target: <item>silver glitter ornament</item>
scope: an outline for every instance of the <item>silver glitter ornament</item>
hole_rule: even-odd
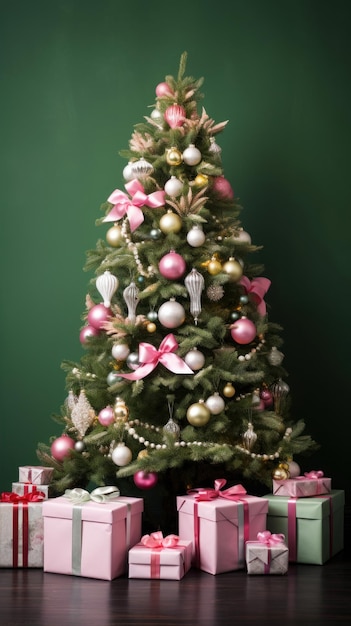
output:
[[[212,283],[207,289],[207,292],[206,292],[209,299],[214,302],[219,301],[224,295],[224,290],[221,284]]]
[[[135,178],[142,178],[140,179],[146,178],[152,174],[154,170],[153,166],[142,157],[137,161],[132,163],[131,166],[131,170]]]
[[[279,366],[282,362],[284,358],[284,354],[277,349],[278,348],[273,346],[267,356],[267,358],[270,364],[274,366]]]
[[[255,443],[257,439],[257,435],[254,431],[253,424],[249,421],[247,430],[245,432],[242,437],[244,446],[247,450],[251,450]]]
[[[87,398],[84,390],[81,390],[79,397],[72,411],[71,416],[71,420],[77,431],[81,437],[83,437],[95,418],[95,413]]]

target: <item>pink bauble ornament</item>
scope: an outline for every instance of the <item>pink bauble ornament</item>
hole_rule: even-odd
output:
[[[265,405],[262,399],[260,399],[259,402],[252,407],[254,411],[263,411],[265,409]]]
[[[230,200],[234,198],[234,192],[229,181],[222,176],[214,178],[212,185],[212,190],[221,198]]]
[[[112,311],[109,307],[105,307],[101,302],[101,304],[95,305],[89,310],[87,318],[90,325],[99,330],[100,330],[105,322],[113,315]]]
[[[79,337],[80,341],[83,345],[87,343],[91,337],[97,337],[99,334],[99,330],[91,325],[87,325],[81,329]]]
[[[247,344],[251,342],[256,336],[257,331],[254,323],[250,320],[244,316],[232,324],[230,328],[232,337],[234,341],[240,344]]]
[[[301,470],[299,464],[294,461],[288,461],[289,473],[289,477],[292,478],[296,478],[296,477],[301,475]]]
[[[71,450],[75,449],[75,441],[67,435],[62,435],[53,441],[51,445],[51,453],[54,459],[58,461],[63,461],[65,457],[67,457]]]
[[[159,270],[162,275],[167,279],[172,280],[180,278],[184,273],[186,268],[186,264],[183,258],[179,254],[172,250],[162,258],[159,263]]]
[[[174,93],[170,87],[166,82],[162,82],[157,85],[155,90],[156,94],[156,96],[160,98],[165,97],[173,97]]]
[[[141,470],[135,473],[133,477],[134,482],[137,487],[145,490],[153,488],[157,484],[158,480],[158,476],[156,472],[146,472]]]
[[[264,389],[260,392],[260,396],[262,400],[264,403],[265,407],[268,407],[272,405],[273,403],[273,398],[272,394],[269,389]]]
[[[109,406],[107,406],[100,411],[98,415],[98,420],[100,424],[107,427],[115,421],[115,416],[114,412],[113,407]]]
[[[165,120],[171,128],[176,128],[182,126],[186,118],[186,113],[185,108],[180,105],[174,104],[167,108],[164,114],[164,118]]]

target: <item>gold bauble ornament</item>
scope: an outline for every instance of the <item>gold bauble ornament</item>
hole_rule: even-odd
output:
[[[194,182],[194,184],[198,187],[204,187],[208,185],[208,176],[204,174],[199,174],[195,177]]]
[[[176,147],[172,147],[166,151],[166,160],[169,165],[173,166],[177,166],[181,164],[183,159],[182,154]]]
[[[107,231],[106,235],[106,239],[108,244],[113,247],[118,247],[122,244],[123,240],[122,232],[121,227],[116,224],[115,224]]]
[[[149,322],[148,324],[147,322],[146,328],[147,332],[152,333],[154,333],[156,331],[157,327],[155,323],[151,322]]]
[[[159,224],[160,229],[164,234],[177,233],[181,230],[182,226],[182,221],[179,215],[175,213],[171,210],[168,210],[161,218]]]
[[[286,465],[288,469],[287,464],[280,464],[273,470],[272,475],[273,479],[278,481],[285,480],[289,478],[289,470],[285,468]]]
[[[213,256],[209,262],[207,266],[207,270],[211,275],[215,275],[219,274],[222,270],[222,265],[221,263],[216,256]]]
[[[119,421],[126,422],[128,418],[129,414],[129,410],[123,399],[122,399],[118,397],[116,400],[114,407],[114,412],[116,420]]]
[[[228,275],[231,282],[237,282],[242,277],[243,273],[243,269],[241,265],[238,261],[236,261],[234,257],[230,257],[228,261],[223,265],[223,271]]]
[[[137,458],[140,459],[144,458],[148,456],[148,451],[145,449],[142,450],[138,453]]]
[[[223,389],[223,394],[224,396],[229,398],[234,396],[235,394],[235,389],[232,383],[230,382],[228,382]]]
[[[203,399],[198,402],[193,404],[188,408],[186,416],[189,423],[193,426],[197,427],[201,427],[206,425],[210,418],[210,412],[205,403]]]

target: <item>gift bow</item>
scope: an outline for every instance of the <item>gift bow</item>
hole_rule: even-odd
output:
[[[257,533],[257,540],[261,543],[263,543],[269,546],[276,545],[280,543],[284,543],[285,539],[285,535],[281,533],[277,534],[272,534],[270,531],[266,530],[267,531],[262,531]]]
[[[309,472],[305,472],[303,476],[309,479],[319,479],[323,477],[324,476],[324,472],[321,470],[312,470]]]
[[[91,500],[97,503],[103,504],[112,500],[116,500],[120,496],[120,492],[118,488],[114,486],[103,486],[95,489],[91,492],[81,488],[67,489],[65,492],[64,497],[68,498],[73,504],[82,504]]]
[[[266,313],[266,305],[263,299],[271,284],[270,280],[264,277],[260,277],[254,278],[251,282],[248,277],[242,276],[239,282],[245,289],[247,293],[250,293],[257,305],[258,313],[263,317]]]
[[[140,541],[146,547],[154,549],[173,548],[177,546],[179,542],[179,535],[171,534],[165,537],[163,535],[162,531],[157,531],[150,534],[151,535],[147,534],[142,537]]]
[[[235,485],[223,491],[221,488],[227,483],[226,479],[216,479],[214,482],[214,488],[196,488],[188,490],[188,495],[195,495],[195,499],[198,501],[209,501],[216,498],[221,497],[232,500],[237,500],[246,495],[247,493],[244,487],[240,484]]]
[[[21,495],[13,492],[2,492],[0,496],[0,502],[16,504],[18,503],[41,502],[46,499],[45,493],[40,491],[36,491]]]
[[[165,191],[157,191],[150,194],[145,194],[144,188],[138,179],[134,179],[124,186],[131,197],[131,198],[121,190],[117,189],[112,192],[107,201],[114,204],[109,214],[104,218],[103,222],[109,222],[118,220],[127,214],[132,233],[145,219],[140,207],[147,206],[151,208],[155,208],[163,206],[165,201]]]
[[[181,374],[192,374],[194,373],[181,358],[174,354],[174,351],[178,348],[178,344],[173,334],[168,334],[162,341],[158,350],[151,344],[143,342],[139,344],[139,361],[142,365],[136,369],[133,373],[127,374],[119,373],[119,376],[131,380],[139,380],[143,378],[153,371],[159,362],[163,364],[166,368],[174,373]]]

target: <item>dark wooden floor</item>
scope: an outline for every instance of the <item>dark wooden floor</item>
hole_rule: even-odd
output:
[[[215,576],[193,569],[180,581],[158,580],[139,580],[122,577],[110,582],[92,579],[46,573],[41,570],[29,569],[0,569],[0,626],[9,626],[186,626],[249,625],[266,626],[298,624],[299,626],[351,624],[351,554],[345,550],[322,566],[314,565],[290,564],[288,574],[281,576],[248,576],[244,570]]]

